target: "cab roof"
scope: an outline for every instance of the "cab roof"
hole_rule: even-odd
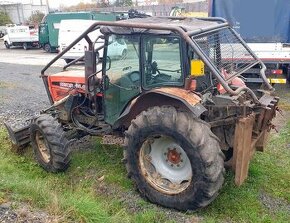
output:
[[[163,29],[167,28],[171,28],[178,27],[182,28],[186,32],[190,32],[199,31],[204,29],[208,29],[212,28],[213,29],[222,23],[226,23],[225,19],[209,17],[205,18],[181,17],[149,17],[147,18],[141,18],[131,19],[118,21],[115,23],[124,24],[129,24],[131,26],[136,23],[136,28],[129,27],[113,26],[102,26],[100,31],[104,34],[122,34],[145,33],[169,34],[173,31]],[[139,24],[143,24],[159,26],[163,28],[159,30],[155,28],[151,29],[137,28]]]

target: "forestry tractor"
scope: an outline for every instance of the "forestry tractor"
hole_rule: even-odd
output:
[[[235,184],[240,185],[247,179],[249,163],[255,151],[263,151],[269,130],[273,127],[271,121],[275,115],[279,98],[274,96],[274,90],[265,77],[265,66],[226,21],[220,18],[150,17],[113,22],[96,22],[63,51],[44,67],[41,74],[51,106],[32,119],[28,125],[20,129],[15,129],[6,123],[13,144],[21,146],[31,143],[38,163],[47,171],[52,172],[64,171],[69,167],[71,146],[73,141],[86,135],[103,136],[111,136],[118,142],[124,146],[124,161],[128,174],[143,197],[156,204],[180,210],[194,210],[207,206],[215,199],[224,182],[225,167],[231,168],[235,174]],[[88,43],[84,56],[65,65],[59,73],[49,73],[48,69],[71,48],[83,39]],[[264,82],[260,89],[252,90],[245,85],[242,74],[254,66],[260,68],[260,75]],[[126,55],[110,58],[107,53],[115,42],[126,45]],[[100,30],[101,35],[92,40],[90,33]],[[75,64],[79,61],[84,61],[84,70]],[[98,41],[103,41],[103,46],[95,47]],[[104,53],[100,56],[101,47]]]

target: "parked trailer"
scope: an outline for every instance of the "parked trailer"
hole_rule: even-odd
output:
[[[3,38],[5,47],[8,49],[11,47],[15,46],[19,46],[26,50],[30,48],[37,47],[37,49],[40,45],[39,46],[38,36],[38,32],[35,28],[34,26],[24,26],[12,25],[6,27],[6,33],[4,37]]]
[[[209,16],[218,17],[223,17],[229,22],[236,32],[238,32],[246,42],[249,47],[265,64],[267,68],[266,74],[271,84],[278,83],[285,84],[287,78],[290,82],[290,0],[273,0],[269,1],[259,0],[234,0],[230,1],[224,0],[209,0]],[[254,68],[249,70],[247,74],[245,74],[245,82],[252,84],[260,84],[262,81],[257,72],[259,72],[259,67]],[[244,66],[242,64],[237,63],[237,66]]]
[[[57,48],[59,47],[58,40],[59,33],[60,23],[63,20],[79,19],[86,20],[93,20],[110,21],[114,21],[122,19],[127,16],[122,12],[63,12],[59,13],[51,13],[45,16],[42,21],[39,27],[39,41],[43,47],[43,49],[47,52],[57,52]]]

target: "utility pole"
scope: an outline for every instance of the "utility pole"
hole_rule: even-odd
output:
[[[48,13],[50,12],[49,1],[50,0],[46,0],[46,2]]]

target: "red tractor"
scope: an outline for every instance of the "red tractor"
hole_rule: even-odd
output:
[[[124,161],[129,175],[142,195],[154,203],[181,210],[196,209],[204,207],[214,200],[224,182],[224,167],[229,165],[235,172],[235,181],[238,186],[246,179],[250,160],[255,150],[263,151],[267,134],[271,127],[271,120],[275,116],[278,100],[273,94],[274,90],[265,77],[265,66],[252,52],[243,41],[223,19],[215,18],[188,18],[184,17],[158,18],[151,17],[115,22],[96,22],[42,70],[41,75],[52,106],[33,119],[27,127],[17,130],[13,129],[7,125],[10,135],[16,145],[31,143],[38,162],[45,170],[52,172],[65,171],[70,165],[70,142],[87,134],[99,136],[114,135],[124,138]],[[47,69],[64,54],[82,39],[87,40],[88,46],[84,56],[66,65],[60,73],[48,74]],[[260,75],[264,82],[260,89],[253,91],[245,85],[241,75],[254,66],[260,68]],[[107,53],[114,48],[114,41],[127,45],[126,57],[110,58]],[[104,43],[104,55],[96,56],[101,48],[96,49],[95,44],[100,38]],[[83,58],[85,62],[85,70],[71,66]],[[90,33],[99,30],[103,34],[95,39],[90,39]]]

